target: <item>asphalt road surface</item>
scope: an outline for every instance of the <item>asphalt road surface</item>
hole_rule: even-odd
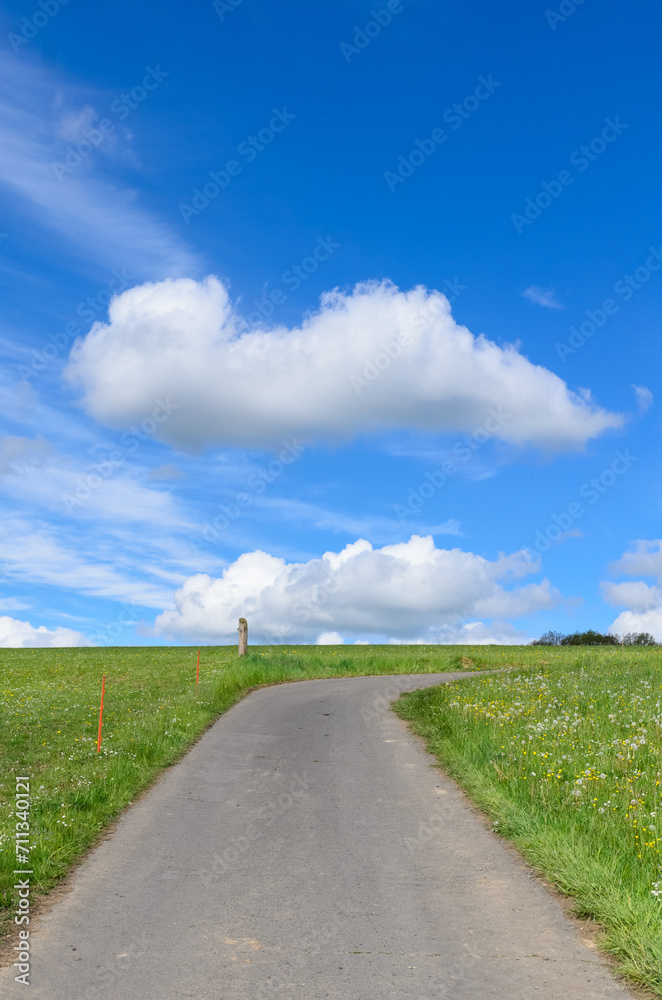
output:
[[[399,691],[428,686],[457,674],[308,681],[260,689],[222,716],[180,763],[164,774],[151,791],[124,814],[115,832],[90,855],[73,877],[71,891],[31,926],[33,950],[29,994],[34,1000],[261,1000],[293,998],[344,1000],[589,1000],[630,997],[543,886],[483,822],[387,705]],[[0,995],[27,997],[26,987],[13,981],[14,969],[0,972]]]

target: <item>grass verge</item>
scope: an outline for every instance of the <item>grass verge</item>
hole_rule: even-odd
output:
[[[528,860],[575,903],[576,914],[596,920],[604,927],[600,945],[617,960],[620,972],[662,997],[662,875],[660,856],[662,845],[662,653],[658,650],[573,650],[567,646],[562,652],[542,648],[541,656],[549,661],[537,669],[464,680],[402,696],[395,709],[426,741],[429,749],[491,819],[495,831],[513,841]]]

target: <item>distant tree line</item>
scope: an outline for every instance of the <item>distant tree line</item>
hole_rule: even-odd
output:
[[[611,634],[604,634],[591,630],[566,634],[549,630],[538,639],[532,641],[531,645],[541,645],[545,646],[556,645],[566,646],[570,645],[593,646],[599,645],[622,646],[654,646],[658,644],[649,632],[629,633],[622,636]]]

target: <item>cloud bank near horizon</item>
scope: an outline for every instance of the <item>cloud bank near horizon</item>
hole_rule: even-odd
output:
[[[505,587],[539,570],[539,562],[524,551],[491,560],[459,549],[437,549],[432,536],[412,536],[408,541],[376,549],[362,538],[337,553],[330,551],[305,563],[291,563],[260,550],[240,555],[218,578],[199,573],[188,578],[175,594],[174,606],[155,618],[155,634],[178,640],[194,636],[200,641],[232,641],[239,616],[247,617],[253,642],[315,642],[318,636],[332,634],[350,638],[385,637],[398,641],[458,642],[457,636],[474,634],[484,640],[495,631],[511,637],[517,633],[503,620],[555,607],[563,598],[547,581]],[[466,623],[466,619],[489,618],[498,623],[491,632],[479,622]]]
[[[610,569],[616,575],[653,577],[656,582],[651,585],[644,580],[631,580],[619,583],[611,582],[602,582],[601,587],[602,595],[605,601],[613,606],[626,608],[618,616],[608,629],[610,633],[625,634],[632,632],[650,632],[658,642],[662,642],[662,540],[637,540],[632,551],[624,553],[622,557],[611,565]]]
[[[79,632],[68,628],[60,627],[53,629],[49,629],[44,626],[35,627],[29,622],[16,619],[9,616],[0,616],[0,648],[34,648],[91,646],[94,644]]]

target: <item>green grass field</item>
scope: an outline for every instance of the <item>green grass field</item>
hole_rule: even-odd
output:
[[[34,899],[51,889],[119,813],[163,768],[175,761],[213,720],[255,686],[284,681],[323,677],[462,669],[462,657],[471,654],[457,648],[408,646],[288,647],[252,647],[247,657],[239,661],[235,647],[203,647],[201,651],[201,683],[195,690],[196,650],[191,648],[37,649],[4,649],[0,656],[0,759],[3,764],[0,779],[0,936],[7,933],[15,906],[14,871],[18,866],[14,840],[16,825],[15,777],[30,777],[30,864]],[[95,752],[102,673],[107,674],[101,754]]]
[[[202,647],[200,688],[195,687],[195,648],[4,649],[0,658],[0,804],[0,932],[7,933],[14,909],[15,827],[15,777],[30,777],[30,864],[34,897],[49,891],[95,841],[103,829],[167,766],[176,760],[213,720],[253,688],[263,684],[322,677],[509,668],[509,673],[472,678],[406,696],[396,703],[398,712],[421,734],[444,766],[494,821],[494,830],[515,842],[535,867],[576,900],[577,912],[598,920],[605,928],[604,944],[627,974],[662,996],[662,896],[653,895],[662,887],[661,848],[662,652],[654,648],[379,646],[252,647],[246,659],[238,660],[235,647]],[[95,752],[102,673],[107,677],[101,754]]]
[[[403,696],[395,708],[427,742],[429,748],[492,820],[495,831],[513,841],[532,864],[575,901],[577,914],[595,919],[604,927],[601,945],[617,959],[621,971],[662,997],[662,874],[660,855],[662,844],[662,651],[656,649],[538,647],[537,668],[465,680]]]

